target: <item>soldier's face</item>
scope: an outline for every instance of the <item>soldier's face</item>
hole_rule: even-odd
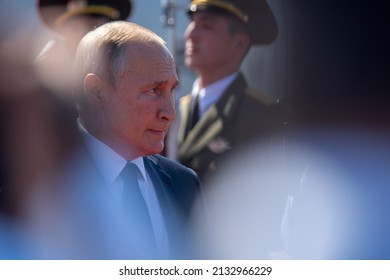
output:
[[[229,67],[233,63],[237,63],[235,45],[237,42],[236,37],[229,32],[229,25],[228,21],[224,16],[207,12],[196,12],[191,15],[189,24],[185,32],[185,62],[188,67],[197,70],[202,71],[206,69],[210,71],[219,71],[217,69]]]

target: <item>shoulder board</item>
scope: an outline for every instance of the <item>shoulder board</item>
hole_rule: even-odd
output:
[[[191,100],[191,94],[189,94],[182,96],[180,99],[180,103],[185,104],[190,102]]]
[[[277,101],[270,96],[263,93],[253,88],[248,87],[245,91],[245,95],[250,97],[250,98],[254,99],[258,102],[262,103],[268,106],[273,105],[277,102]]]

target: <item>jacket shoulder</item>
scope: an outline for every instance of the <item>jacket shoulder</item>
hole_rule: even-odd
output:
[[[181,164],[173,160],[172,160],[160,155],[156,154],[155,155],[147,156],[146,159],[151,161],[151,164],[156,166],[160,171],[170,178],[170,188],[176,198],[177,202],[187,214],[190,213],[191,209],[195,202],[196,198],[202,195],[202,189],[200,180],[198,176],[192,169],[188,168]]]
[[[199,180],[197,175],[196,172],[180,163],[163,156],[156,154],[146,157],[154,164],[160,168],[169,175],[173,176],[178,175],[191,177],[196,180]]]

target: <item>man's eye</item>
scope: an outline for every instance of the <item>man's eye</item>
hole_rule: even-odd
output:
[[[160,94],[162,91],[163,90],[159,87],[154,88],[152,89],[153,93],[158,94]]]
[[[156,94],[160,94],[161,93],[161,89],[160,87],[157,87],[144,91],[144,93]]]

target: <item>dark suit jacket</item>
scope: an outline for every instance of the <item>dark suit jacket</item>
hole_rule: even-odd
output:
[[[159,155],[152,155],[144,158],[145,168],[152,179],[155,186],[157,195],[161,205],[169,236],[173,258],[198,258],[200,253],[197,248],[193,248],[195,241],[194,233],[190,231],[193,215],[198,214],[203,216],[202,219],[207,223],[205,207],[199,179],[196,173],[192,170],[174,161]],[[199,213],[194,213],[195,202]]]
[[[204,202],[199,179],[196,173],[190,169],[174,161],[159,155],[151,155],[144,157],[145,167],[155,187],[158,200],[159,200],[168,235],[170,247],[170,259],[186,259],[199,258],[201,252],[193,246],[197,238],[196,234],[191,231],[192,227],[192,223],[195,213],[203,216],[197,217],[207,222]],[[79,197],[83,197],[89,200],[96,198],[97,204],[90,203],[91,215],[85,215],[84,219],[91,221],[92,218],[98,220],[92,227],[87,229],[93,234],[100,231],[100,227],[108,227],[103,224],[108,222],[108,226],[111,221],[100,220],[95,213],[99,213],[100,209],[93,209],[107,205],[109,210],[111,203],[110,194],[95,166],[91,159],[86,159],[86,165],[90,164],[90,166],[82,166],[79,170],[87,169],[84,173],[89,175],[86,179],[84,174],[72,174],[77,183],[72,185],[77,189],[84,189],[85,195],[76,195]],[[122,234],[113,245],[109,240],[106,245],[118,248],[117,252],[111,252],[111,247],[106,250],[112,254],[112,257],[103,251],[101,258],[150,259],[159,258],[152,252],[147,252],[150,248],[147,244],[143,243],[143,233],[138,231],[137,223],[132,223],[128,229],[128,235]],[[124,244],[128,246],[130,251],[132,246],[135,246],[138,251],[126,253],[123,248]],[[114,225],[122,231],[122,220]],[[117,234],[112,232],[102,237],[104,243],[108,236]],[[115,214],[115,210],[113,213],[105,214],[108,217]],[[119,240],[122,238],[126,239],[126,242]],[[96,223],[97,229],[93,231]],[[81,201],[80,206],[84,207]],[[196,207],[197,213],[194,212]]]
[[[185,165],[193,169],[200,176],[202,183],[212,174],[217,170],[226,157],[244,146],[256,137],[269,137],[270,129],[275,126],[276,120],[274,117],[274,107],[276,103],[273,99],[261,93],[249,88],[244,76],[240,73],[237,77],[225,91],[220,99],[207,110],[205,114],[192,129],[188,131],[187,124],[189,120],[191,103],[190,95],[183,96],[180,101],[181,117],[182,122],[179,130],[178,143],[179,141],[178,160]]]

